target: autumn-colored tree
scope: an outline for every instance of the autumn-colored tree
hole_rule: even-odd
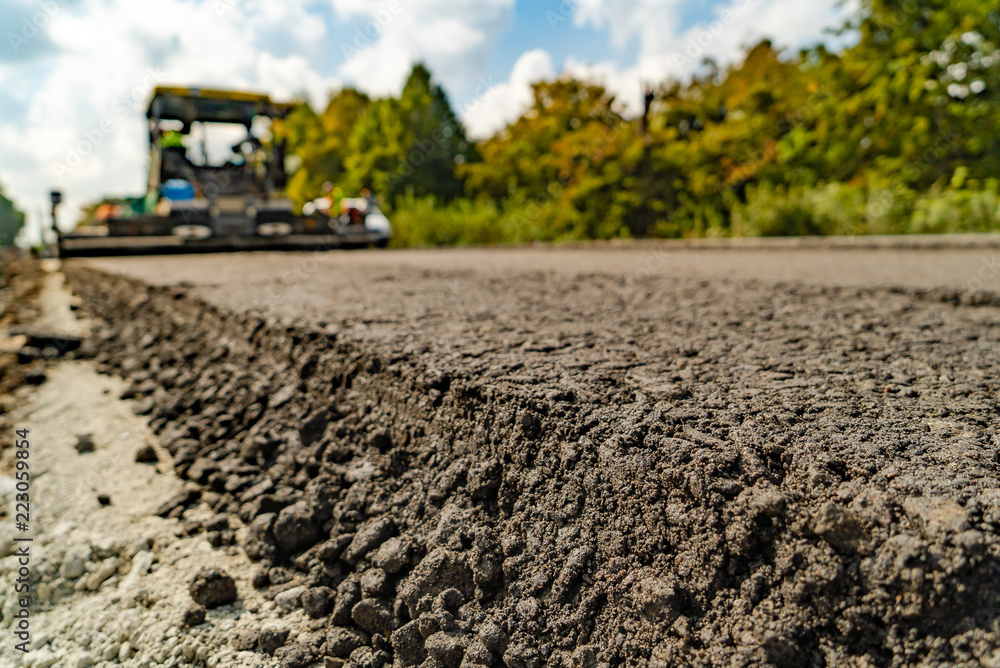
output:
[[[997,175],[1000,152],[1000,116],[996,112],[1000,98],[1000,20],[995,3],[979,0],[864,0],[860,14],[847,27],[860,35],[859,43],[831,62],[837,66],[831,73],[837,92],[824,109],[830,115],[831,160],[824,166],[840,178],[899,179],[923,189],[942,178],[950,178],[957,167],[966,167],[976,179]]]
[[[306,104],[301,105],[281,123],[281,131],[287,135],[289,153],[298,157],[300,164],[289,180],[288,193],[299,206],[323,194],[321,185],[327,181],[338,183],[343,181],[346,171],[345,161],[350,157],[349,138],[360,117],[372,106],[371,100],[364,94],[347,87],[332,96],[322,114],[317,114]]]

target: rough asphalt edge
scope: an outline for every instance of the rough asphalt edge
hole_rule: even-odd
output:
[[[292,558],[312,589],[339,582],[336,601],[374,597],[374,618],[387,613],[394,620],[382,623],[368,615],[333,613],[335,624],[358,626],[372,633],[369,656],[351,656],[355,665],[381,661],[408,648],[404,632],[423,636],[404,666],[432,653],[427,665],[449,665],[456,656],[465,665],[620,665],[670,665],[696,639],[687,638],[682,585],[655,577],[627,582],[615,578],[613,559],[604,564],[604,546],[582,544],[556,564],[547,564],[505,528],[493,533],[489,526],[525,510],[516,497],[525,482],[495,469],[530,469],[539,435],[566,436],[566,416],[513,396],[483,396],[474,380],[408,366],[405,357],[387,359],[305,325],[289,326],[256,314],[229,314],[186,297],[184,288],[151,289],[137,282],[74,267],[68,274],[92,312],[114,323],[107,339],[106,368],[136,379],[135,394],[149,394],[145,408],[181,471],[208,485],[217,510],[243,514],[248,521],[263,509],[246,508],[271,484],[273,510],[297,507],[307,515],[332,502],[309,483],[321,469],[333,473],[322,485],[339,496],[331,523],[305,530],[323,534],[332,523],[333,538],[302,554],[294,536],[274,540],[275,514],[243,536],[245,545],[269,562],[288,564]],[[428,552],[432,570],[373,589],[360,580],[384,559],[377,545],[397,531],[414,543],[403,573]],[[996,580],[996,545],[979,542],[962,551],[956,578],[971,573],[970,583]],[[779,631],[763,632],[754,654],[742,658],[794,666],[798,640]],[[251,414],[227,415],[212,400],[239,384],[225,385],[256,364],[268,382],[238,388],[245,395],[232,403]],[[884,657],[883,637],[851,634],[849,654]],[[333,429],[365,441],[337,452],[318,452],[314,445]],[[996,660],[997,630],[983,631],[974,623],[978,657]],[[956,303],[993,304],[996,299],[950,291],[918,293]],[[200,403],[217,417],[207,424],[204,417],[172,424],[175,417]],[[853,518],[832,516],[833,531],[850,543]],[[253,425],[281,423],[288,429],[275,443],[273,434],[254,433]],[[459,597],[423,601],[418,594],[439,592],[449,586],[461,589]],[[186,345],[189,368],[169,370],[169,358]],[[630,642],[611,644],[606,639],[628,627],[642,632]],[[414,487],[401,496],[365,484],[385,472],[392,492]],[[777,511],[782,499],[757,499],[762,515]],[[358,552],[345,563],[325,558],[345,548]],[[382,635],[408,619],[413,619],[388,640]],[[160,372],[159,358],[167,360],[155,383],[145,366]],[[255,465],[267,460],[271,483]],[[362,407],[339,404],[344,398],[361,399]],[[413,463],[423,465],[429,475],[413,475]],[[408,517],[387,527],[383,516]],[[546,619],[539,619],[538,599],[546,603]],[[621,625],[623,616],[641,620],[638,625]],[[737,651],[720,646],[718,660]],[[523,566],[539,569],[534,577],[523,574]],[[396,585],[402,593],[394,603],[389,596]],[[210,370],[217,378],[197,385]],[[378,426],[363,417],[374,410]],[[280,397],[281,406],[260,405]],[[428,618],[447,614],[445,623]],[[348,460],[353,468],[334,465]],[[995,619],[987,610],[981,619]]]

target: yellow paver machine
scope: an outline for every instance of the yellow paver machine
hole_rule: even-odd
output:
[[[285,142],[273,130],[277,121],[283,120],[296,105],[274,102],[266,95],[244,92],[175,87],[156,87],[147,109],[150,164],[146,195],[125,200],[103,211],[103,224],[82,226],[70,233],[58,235],[61,257],[131,254],[181,253],[265,249],[305,249],[387,245],[392,229],[373,201],[368,200],[349,216],[324,216],[311,207],[309,215],[297,215],[284,191],[289,171]]]

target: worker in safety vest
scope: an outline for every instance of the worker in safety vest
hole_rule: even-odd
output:
[[[183,135],[179,132],[172,130],[167,130],[162,135],[160,144],[162,149],[171,148],[180,148],[184,149],[186,148],[183,142]]]

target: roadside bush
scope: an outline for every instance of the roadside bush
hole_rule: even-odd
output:
[[[745,203],[728,192],[722,200],[702,203],[682,197],[678,207],[664,216],[649,230],[650,236],[662,238],[743,236],[760,237],[787,236],[1000,232],[1000,185],[995,179],[985,183],[953,181],[948,187],[936,187],[921,195],[901,185],[858,186],[834,183],[814,187],[762,185],[748,188]],[[402,196],[391,214],[395,234],[393,243],[396,247],[513,244],[616,238],[628,235],[626,206],[610,206],[599,213],[604,224],[595,223],[595,214],[564,202],[557,191],[552,196],[532,199],[516,193],[498,205],[490,200],[459,199],[444,204],[433,197]]]
[[[621,236],[621,229],[595,229],[590,223],[592,216],[582,214],[572,206],[565,206],[558,202],[556,197],[530,198],[515,194],[498,205],[488,200],[459,199],[444,204],[433,197],[418,197],[408,194],[399,198],[390,215],[394,230],[393,246],[407,247],[463,245],[520,244],[535,242],[567,241]]]
[[[871,234],[934,234],[985,232],[1000,232],[1000,189],[997,182],[991,180],[983,186],[974,182],[962,183],[947,188],[936,187],[921,195],[903,186],[864,187],[835,183],[810,188],[761,186],[748,189],[746,203],[740,203],[729,197],[732,236],[866,235]]]
[[[441,203],[433,196],[417,197],[410,193],[399,198],[390,214],[393,230],[393,246],[404,247],[462,245],[485,245],[506,242],[499,223],[501,213],[493,202],[481,203],[465,199],[456,200],[450,203]]]
[[[748,188],[745,203],[735,202],[731,210],[731,228],[733,236],[765,237],[784,236],[801,236],[834,234],[838,221],[817,205],[817,199],[813,193],[800,187],[773,186],[764,184],[757,187]]]
[[[1000,189],[996,180],[989,180],[983,189],[971,189],[967,188],[942,190],[935,188],[917,199],[908,227],[907,232],[920,233],[1000,232]]]

